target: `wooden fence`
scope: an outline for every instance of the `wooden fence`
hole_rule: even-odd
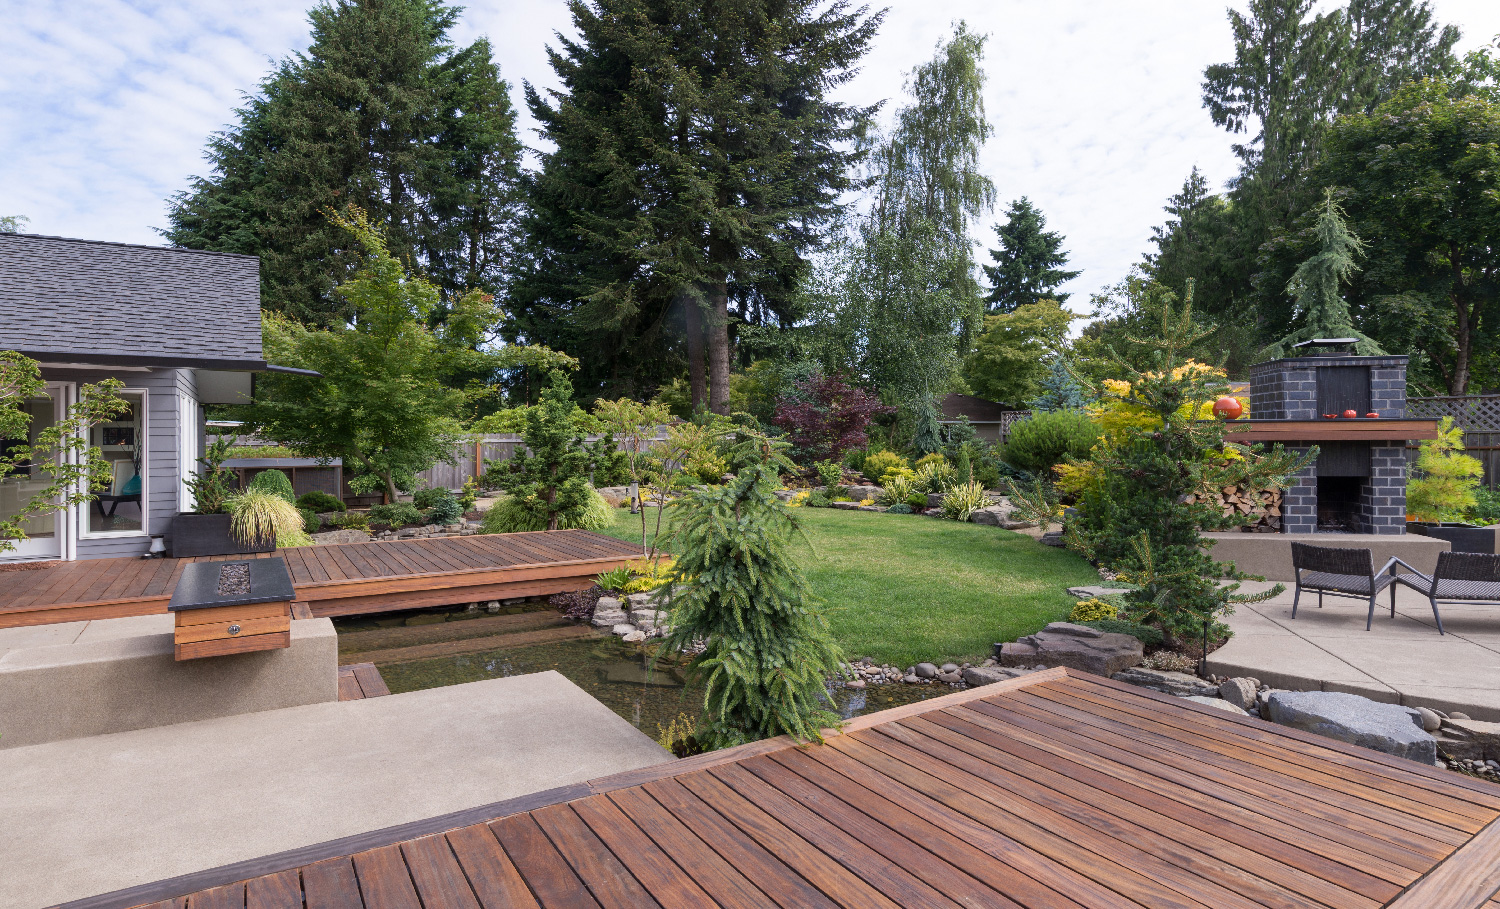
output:
[[[461,489],[467,480],[483,473],[485,461],[509,461],[524,444],[520,434],[491,434],[462,441],[455,448],[452,462],[439,462],[431,468],[418,474],[419,486],[424,484],[433,488],[445,488],[455,491]],[[658,431],[652,441],[665,441],[667,437],[664,429]],[[602,435],[585,436],[585,441],[590,444],[599,440]]]
[[[1455,423],[1464,429],[1464,443],[1467,453],[1480,460],[1484,467],[1484,484],[1494,490],[1500,483],[1500,394],[1484,395],[1416,397],[1408,399],[1406,416],[1436,419],[1452,417]],[[1414,459],[1416,451],[1415,446],[1408,446],[1408,459]]]

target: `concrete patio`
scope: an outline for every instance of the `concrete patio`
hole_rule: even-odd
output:
[[[1398,589],[1396,617],[1390,616],[1389,593],[1380,595],[1372,630],[1365,631],[1368,604],[1354,599],[1327,597],[1319,610],[1316,593],[1304,593],[1295,621],[1291,616],[1293,593],[1289,584],[1285,593],[1263,603],[1239,605],[1226,620],[1236,634],[1226,645],[1209,656],[1208,671],[1220,675],[1253,677],[1276,688],[1349,692],[1384,702],[1462,712],[1477,720],[1500,721],[1500,606],[1440,605],[1446,635],[1439,635],[1428,600],[1403,586]],[[1247,593],[1271,588],[1270,582],[1246,582],[1241,589]]]

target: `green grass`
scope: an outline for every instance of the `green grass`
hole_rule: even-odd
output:
[[[990,654],[995,641],[1010,641],[1066,617],[1074,604],[1064,587],[1098,583],[1098,576],[1085,560],[1067,551],[1043,546],[1026,536],[990,527],[914,516],[806,508],[796,510],[812,547],[802,546],[800,558],[812,590],[821,601],[847,658],[868,657],[905,668],[921,661],[979,661]],[[601,532],[627,540],[640,541],[639,516],[631,516],[627,509],[615,509],[615,523]]]

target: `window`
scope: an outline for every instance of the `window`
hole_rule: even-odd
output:
[[[89,447],[101,456],[109,466],[107,478],[91,490],[95,498],[86,505],[85,534],[140,534],[145,532],[147,452],[146,395],[145,391],[123,391],[118,395],[130,405],[128,411],[118,415],[111,421],[90,428]]]

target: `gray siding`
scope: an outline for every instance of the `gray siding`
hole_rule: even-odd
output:
[[[80,386],[110,378],[119,379],[127,388],[147,390],[147,448],[145,465],[147,534],[166,534],[177,511],[179,395],[193,395],[192,369],[156,369],[149,372],[114,372],[87,370],[44,370],[43,377],[49,381],[73,382]],[[149,550],[149,536],[140,536],[87,539],[82,536],[83,525],[79,525],[75,557],[82,559],[138,556]]]

